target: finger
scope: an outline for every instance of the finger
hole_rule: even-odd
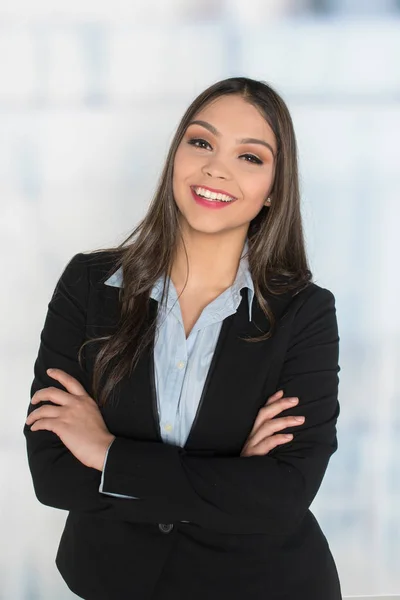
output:
[[[40,402],[46,401],[50,401],[56,404],[63,405],[70,403],[72,399],[71,394],[65,391],[55,387],[51,386],[49,387],[40,389],[33,395],[31,400],[31,404],[36,404]]]
[[[32,411],[28,416],[26,420],[26,424],[29,425],[42,418],[48,417],[52,418],[59,417],[61,412],[60,407],[48,405],[44,405]]]
[[[253,428],[254,431],[258,429],[266,420],[270,420],[283,411],[292,408],[298,404],[298,398],[296,398],[295,402],[292,402],[293,398],[294,397],[282,398],[271,405],[266,405],[262,407],[259,411],[254,423]]]
[[[282,398],[283,394],[283,390],[280,390],[276,392],[276,393],[269,397],[266,403],[266,405],[269,405],[281,398]]]
[[[57,432],[59,429],[60,423],[59,419],[55,418],[44,418],[36,421],[31,427],[31,431],[46,430],[51,431],[57,434]]]
[[[269,418],[271,418],[283,411],[293,407],[297,405],[299,401],[298,397],[282,397],[269,404],[267,402],[260,410],[261,414],[269,415]]]
[[[51,368],[46,371],[49,376],[55,379],[61,383],[65,387],[69,393],[79,396],[87,394],[86,390],[80,382],[75,378],[66,372],[60,369],[55,368]]]
[[[252,440],[253,445],[257,444],[258,442],[267,437],[272,436],[277,432],[290,427],[295,427],[303,424],[305,420],[303,416],[286,416],[288,417],[283,417],[266,421],[248,438]]]
[[[273,433],[280,431],[289,427],[297,427],[301,425],[305,422],[305,416],[291,416],[283,417],[271,420],[269,424],[270,425],[269,429],[273,431]]]
[[[258,455],[262,456],[267,454],[274,448],[292,441],[293,437],[293,434],[278,434],[270,437],[265,438],[255,445],[253,445],[247,450],[253,455]]]

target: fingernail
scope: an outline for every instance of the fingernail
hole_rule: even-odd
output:
[[[298,402],[298,398],[291,398],[290,397],[289,402],[294,404]]]
[[[303,422],[304,421],[304,417],[300,416],[295,416],[294,419],[299,422]]]
[[[292,439],[293,437],[293,435],[291,434],[284,434],[284,437],[287,439]]]

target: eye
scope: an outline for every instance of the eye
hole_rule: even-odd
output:
[[[202,146],[199,146],[198,143],[203,143],[211,147],[209,143],[205,140],[201,138],[191,138],[187,143],[196,147],[198,147],[202,148]]]
[[[253,160],[247,161],[246,159],[246,162],[253,162],[251,163],[256,164],[260,165],[263,164],[261,160],[257,157],[251,154],[244,154],[243,157],[248,157],[252,159]]]
[[[205,146],[200,145],[203,144],[211,148],[211,145],[205,140],[201,138],[190,138],[187,143],[195,147],[205,149]],[[253,164],[262,165],[263,163],[259,158],[254,155],[248,153],[246,154],[241,155],[241,157],[246,157],[251,160],[247,160],[246,158],[245,162],[249,162]]]

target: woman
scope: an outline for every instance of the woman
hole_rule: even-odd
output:
[[[120,246],[73,257],[61,275],[50,302],[35,366],[30,405],[24,430],[35,491],[41,503],[69,511],[55,563],[71,590],[87,600],[152,599],[339,600],[341,596],[337,571],[326,539],[309,508],[320,486],[331,455],[337,450],[336,425],[338,414],[338,334],[334,294],[312,282],[305,251],[301,219],[295,136],[288,108],[278,94],[265,83],[238,76],[218,82],[199,95],[185,113],[175,134],[155,196],[144,219]]]

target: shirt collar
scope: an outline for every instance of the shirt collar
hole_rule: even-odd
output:
[[[239,296],[242,289],[247,287],[248,293],[249,317],[249,321],[251,321],[252,315],[252,309],[254,297],[254,283],[250,272],[248,259],[246,255],[248,251],[248,240],[246,239],[241,256],[237,273],[234,283],[232,285],[232,297]],[[122,266],[104,282],[107,285],[117,287],[123,287],[123,281]],[[160,301],[164,279],[161,275],[154,285],[151,292],[150,297],[158,301]]]

